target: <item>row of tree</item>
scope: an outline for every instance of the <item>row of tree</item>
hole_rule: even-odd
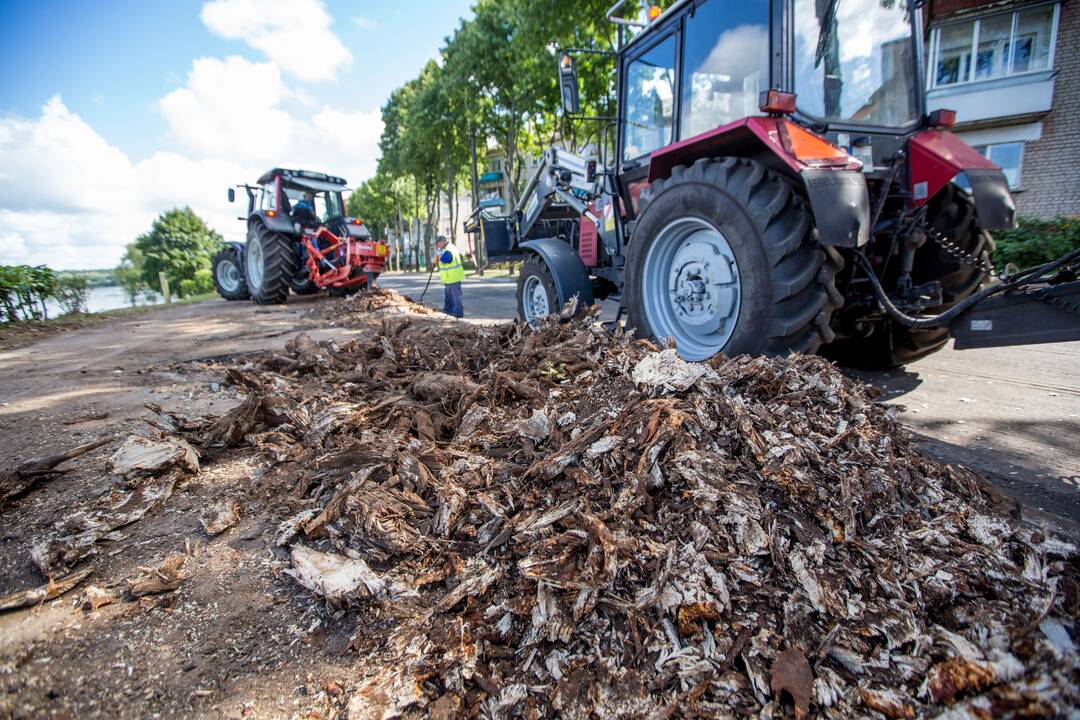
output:
[[[438,59],[430,61],[415,78],[393,92],[382,110],[384,129],[380,143],[381,155],[376,174],[358,187],[349,200],[349,212],[362,217],[377,233],[401,239],[404,227],[419,228],[425,258],[430,256],[434,229],[440,220],[440,198],[446,198],[451,232],[455,240],[463,218],[454,215],[460,193],[471,190],[473,206],[477,202],[476,171],[492,147],[503,159],[503,171],[509,175],[512,195],[521,189],[525,161],[558,140],[566,147],[604,144],[605,121],[569,119],[561,115],[557,71],[557,51],[566,48],[612,50],[613,27],[603,17],[612,0],[478,0],[471,19],[463,21],[441,50]],[[613,113],[613,60],[608,54],[584,53],[576,55],[582,80],[582,116],[603,117]],[[413,242],[408,263],[416,267],[421,243]]]

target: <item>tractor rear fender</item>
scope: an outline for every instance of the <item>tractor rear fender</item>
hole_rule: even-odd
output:
[[[268,229],[276,233],[287,235],[295,235],[296,233],[292,218],[275,211],[272,216],[265,210],[258,210],[249,219],[249,225],[257,220],[262,222]]]
[[[521,247],[536,255],[544,261],[550,271],[554,281],[560,307],[577,295],[580,308],[594,304],[592,285],[584,265],[580,257],[567,242],[554,238],[532,239],[521,243]]]
[[[691,164],[700,158],[739,157],[755,161],[801,186],[811,207],[822,244],[837,247],[861,247],[869,241],[870,207],[868,188],[859,163],[829,142],[784,118],[772,117],[748,117],[684,140],[656,151],[649,160],[648,182],[669,176],[673,167]]]
[[[931,129],[914,135],[909,141],[910,189],[912,200],[917,207],[927,202],[950,182],[956,180],[963,186],[962,174],[973,196],[977,216],[981,227],[988,229],[1011,229],[1016,227],[1016,210],[1008,188],[1008,182],[1000,168],[954,134],[945,130]]]

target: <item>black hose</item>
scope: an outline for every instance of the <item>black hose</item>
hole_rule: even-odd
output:
[[[433,263],[431,266],[425,287],[422,293],[418,302],[422,303],[425,295],[430,286],[433,275],[438,263]]]
[[[947,324],[982,300],[994,295],[1015,289],[1029,278],[1042,276],[1072,261],[1080,258],[1080,247],[1053,261],[1025,270],[1003,283],[990,286],[979,291],[942,313],[932,316],[911,316],[898,309],[888,296],[868,259],[862,252],[854,252],[854,257],[871,282],[876,296],[883,309],[895,320],[905,326],[918,329],[938,328]]]

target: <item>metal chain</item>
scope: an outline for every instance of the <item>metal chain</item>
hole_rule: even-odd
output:
[[[929,223],[924,223],[924,229],[929,237],[943,250],[959,262],[974,268],[994,278],[998,277],[996,269],[983,254],[967,253],[958,244],[951,240],[942,233],[930,227]]]

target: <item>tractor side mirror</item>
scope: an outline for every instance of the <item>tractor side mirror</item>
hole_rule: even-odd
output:
[[[559,82],[562,100],[562,105],[564,113],[569,115],[578,113],[580,108],[579,81],[574,60],[570,53],[562,52],[559,58]]]
[[[234,188],[229,187],[227,193],[228,197],[228,201],[231,203],[235,202],[235,192]]]

